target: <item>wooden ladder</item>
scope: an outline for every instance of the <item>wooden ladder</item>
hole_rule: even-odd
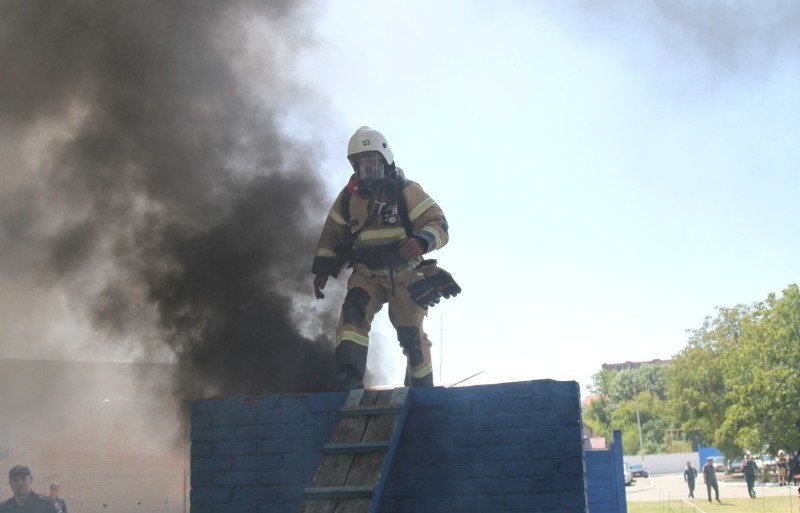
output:
[[[329,443],[323,447],[323,457],[311,487],[305,488],[302,513],[376,513],[382,492],[409,407],[408,388],[397,388],[392,390],[352,390],[345,404],[340,410],[340,419]]]

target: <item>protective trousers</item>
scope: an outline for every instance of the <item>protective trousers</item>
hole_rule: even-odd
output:
[[[370,327],[375,314],[380,311],[384,303],[389,302],[389,318],[397,333],[398,340],[407,359],[407,364],[405,384],[413,387],[433,386],[431,358],[431,343],[423,331],[422,324],[427,311],[413,301],[407,289],[410,284],[422,278],[422,273],[418,271],[402,268],[391,276],[388,271],[374,271],[357,264],[348,281],[347,292],[342,308],[335,341],[336,362],[340,370],[350,365],[362,380],[366,370]]]

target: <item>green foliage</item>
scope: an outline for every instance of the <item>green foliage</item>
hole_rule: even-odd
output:
[[[638,406],[642,427],[643,446],[646,453],[664,452],[664,431],[672,425],[667,421],[668,413],[665,402],[667,382],[664,375],[665,365],[651,365],[628,370],[618,371],[603,370],[593,376],[593,383],[588,389],[601,397],[591,403],[584,412],[584,420],[594,431],[610,440],[613,429],[621,429],[623,436],[623,446],[627,454],[639,454],[640,446],[636,410]]]
[[[605,370],[594,375],[590,390],[601,397],[588,406],[583,417],[594,431],[609,438],[613,429],[622,429],[625,453],[637,453],[640,447],[636,411],[638,405],[642,431],[643,446],[646,453],[664,452],[668,445],[673,452],[685,451],[687,446],[716,445],[728,458],[739,457],[743,451],[776,454],[779,449],[789,450],[800,447],[800,287],[792,283],[781,295],[771,294],[763,302],[718,309],[716,316],[706,318],[701,327],[691,332],[685,348],[667,365],[654,365],[616,372]],[[683,430],[666,443],[664,431],[676,427]]]
[[[747,307],[737,306],[733,308],[719,308],[717,318],[706,317],[700,329],[693,331],[686,347],[673,360],[666,373],[669,408],[674,418],[682,420],[682,429],[698,429],[702,435],[701,443],[716,444],[726,455],[733,455],[739,452],[732,438],[716,431],[723,424],[726,412],[730,405],[725,387],[724,372],[727,354],[735,348],[739,337],[741,320],[748,312]]]
[[[771,293],[765,301],[748,306],[741,305],[731,308],[719,308],[716,318],[707,318],[700,329],[693,331],[686,348],[676,356],[666,372],[668,405],[671,416],[679,420],[684,429],[699,428],[706,443],[713,443],[728,457],[738,456],[744,451],[760,452],[765,448],[771,453],[800,446],[800,321],[800,288],[794,283],[785,289],[781,297]]]

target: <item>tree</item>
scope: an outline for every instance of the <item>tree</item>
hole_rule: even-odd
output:
[[[667,384],[664,372],[665,365],[647,365],[632,369],[618,371],[602,370],[594,375],[589,390],[600,396],[588,406],[584,412],[584,421],[596,432],[610,439],[613,429],[620,429],[623,433],[623,446],[628,453],[638,453],[639,449],[638,427],[635,410],[634,396],[639,405],[645,451],[651,453],[664,451],[664,431],[671,426],[664,400],[666,396]]]
[[[785,289],[781,297],[771,293],[765,301],[748,306],[739,305],[732,308],[719,308],[716,318],[707,318],[700,329],[693,332],[686,347],[674,359],[667,372],[667,394],[670,411],[684,429],[699,429],[704,440],[717,446],[729,457],[738,456],[744,450],[760,452],[765,448],[771,453],[800,446],[800,326],[800,288],[794,283]]]
[[[718,428],[725,422],[725,414],[731,403],[725,387],[725,370],[727,354],[735,348],[739,338],[741,321],[748,313],[748,307],[740,305],[732,308],[718,308],[717,317],[707,317],[700,328],[693,331],[685,348],[675,356],[667,370],[667,391],[669,411],[685,430],[700,430],[702,442],[715,444],[727,455],[733,455],[740,451],[734,440],[719,433]]]
[[[666,407],[663,401],[654,394],[648,391],[636,394],[636,401],[628,400],[620,403],[614,412],[611,424],[616,429],[621,429],[623,433],[623,447],[626,454],[638,454],[640,447],[636,412],[637,402],[642,426],[643,449],[645,453],[651,454],[665,451],[665,431],[671,427],[667,417]]]
[[[742,325],[740,345],[729,356],[726,368],[726,381],[730,401],[734,406],[727,413],[721,431],[744,449],[760,451],[764,445],[773,455],[780,449],[793,449],[800,445],[800,289],[796,284],[786,288],[780,298],[771,293],[764,302],[755,305],[753,313]]]

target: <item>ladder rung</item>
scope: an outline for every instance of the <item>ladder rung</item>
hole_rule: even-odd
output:
[[[400,406],[395,407],[389,406],[362,406],[354,408],[340,408],[340,414],[345,417],[375,415],[397,415],[402,411]]]
[[[383,452],[387,452],[389,447],[389,441],[378,441],[376,442],[364,442],[342,443],[328,443],[323,448],[323,452],[327,454],[352,453],[362,453]]]
[[[304,496],[305,499],[327,499],[350,498],[370,498],[373,494],[373,486],[342,486],[340,487],[310,487],[305,489]]]

